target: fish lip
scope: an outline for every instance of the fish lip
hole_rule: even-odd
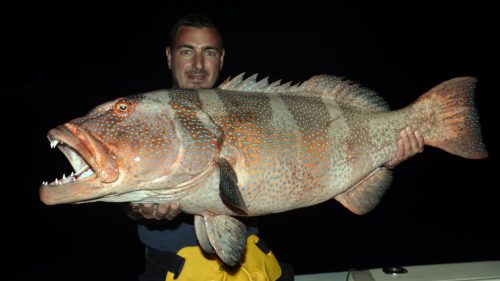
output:
[[[73,202],[91,199],[100,196],[100,190],[104,183],[108,183],[116,181],[119,175],[117,164],[113,156],[100,141],[88,133],[86,130],[75,124],[68,123],[50,130],[47,135],[52,147],[58,147],[63,153],[76,171],[75,176],[71,176],[65,180],[61,179],[59,182],[45,183],[41,185],[39,193],[41,201],[48,205]],[[77,177],[84,175],[81,179]],[[82,173],[78,173],[80,169]]]
[[[42,184],[39,190],[39,197],[42,202],[47,205],[53,205],[67,203],[73,203],[87,201],[96,198],[101,197],[102,184],[97,177],[94,173],[94,175],[87,177],[84,179],[76,181],[76,182],[59,185],[54,185],[54,186]]]

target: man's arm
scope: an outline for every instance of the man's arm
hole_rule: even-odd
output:
[[[417,131],[413,131],[408,127],[400,131],[400,138],[397,143],[397,149],[396,156],[391,160],[384,165],[387,168],[392,169],[402,162],[415,155],[419,153],[423,152],[424,146],[424,140],[421,134]]]

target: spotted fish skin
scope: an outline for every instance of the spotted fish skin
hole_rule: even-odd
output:
[[[257,216],[310,206],[334,198],[354,213],[364,214],[376,206],[391,182],[391,174],[383,165],[394,157],[399,133],[405,126],[421,132],[427,144],[466,158],[479,159],[488,156],[482,141],[479,121],[474,102],[475,77],[455,78],[438,85],[406,107],[391,111],[383,99],[375,93],[350,81],[327,75],[315,76],[299,85],[267,83],[267,79],[256,81],[256,75],[246,79],[241,75],[224,83],[217,89],[186,90],[169,89],[118,99],[96,107],[88,114],[49,131],[48,136],[53,146],[58,146],[69,159],[77,173],[69,178],[41,185],[40,199],[47,204],[78,203],[98,201],[119,202],[159,203],[179,201],[182,210],[197,216],[196,223],[197,233],[203,249],[209,252],[214,251],[229,264],[236,264],[244,246],[244,228],[232,216]],[[236,240],[226,233],[238,233]]]

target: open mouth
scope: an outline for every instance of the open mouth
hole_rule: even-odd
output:
[[[40,197],[43,202],[49,205],[64,203],[81,202],[101,196],[106,192],[102,190],[103,184],[116,181],[119,175],[119,171],[116,161],[103,142],[102,142],[85,129],[75,124],[67,123],[49,131],[48,136],[51,148],[59,148],[69,161],[74,171],[67,177],[64,173],[61,178],[57,178],[51,182],[44,181],[41,186],[40,191]]]
[[[50,182],[45,181],[41,184],[44,186],[58,186],[66,184],[75,182],[89,177],[95,175],[94,171],[92,169],[82,156],[70,146],[59,140],[53,139],[49,135],[49,139],[51,148],[59,148],[62,153],[66,156],[70,163],[73,168],[74,172],[67,176],[64,174],[60,179],[56,178],[54,181]]]

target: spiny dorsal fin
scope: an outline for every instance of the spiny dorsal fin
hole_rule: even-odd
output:
[[[315,75],[300,85],[300,91],[304,91],[304,95],[317,95],[334,99],[337,103],[357,107],[364,110],[375,111],[389,111],[389,107],[386,101],[381,98],[376,92],[363,87],[352,81],[331,75]]]
[[[375,92],[363,87],[352,81],[331,75],[318,75],[314,76],[302,83],[298,83],[293,85],[289,82],[281,84],[281,79],[270,84],[267,77],[259,81],[256,79],[258,74],[255,74],[243,80],[245,72],[232,79],[226,79],[218,88],[227,90],[231,90],[243,92],[251,92],[274,93],[309,96],[314,96],[328,98],[335,100],[338,104],[343,104],[350,107],[355,107],[363,110],[374,111],[389,111],[389,105]]]
[[[232,89],[242,81],[245,73],[244,72],[235,77],[236,78],[231,79],[231,77],[229,77],[217,88],[224,89]]]
[[[296,90],[300,86],[296,85],[291,85],[291,81],[280,85],[281,80],[276,81],[269,85],[268,79],[270,78],[267,77],[258,81],[257,80],[258,73],[249,77],[244,80],[243,79],[245,73],[242,73],[232,79],[228,78],[217,88],[221,89],[245,92],[252,92],[273,93],[278,92],[282,93]]]

